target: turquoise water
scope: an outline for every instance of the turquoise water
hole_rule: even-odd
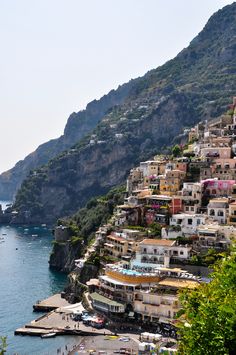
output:
[[[37,300],[45,298],[57,292],[62,290],[66,282],[66,275],[50,271],[48,267],[48,261],[51,250],[52,235],[50,231],[45,228],[32,227],[27,230],[21,227],[12,227],[2,226],[0,229],[0,328],[0,335],[7,336],[7,354],[32,355],[55,355],[60,347],[64,350],[65,344],[77,344],[77,339],[71,336],[63,337],[62,336],[49,339],[41,339],[40,337],[20,336],[14,336],[15,329],[40,316],[40,314],[32,312],[32,306]]]

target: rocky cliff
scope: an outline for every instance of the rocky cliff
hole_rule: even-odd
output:
[[[33,173],[24,182],[16,197],[15,207],[19,212],[18,222],[24,220],[30,223],[37,223],[42,221],[53,222],[56,218],[74,213],[79,208],[92,196],[102,194],[112,186],[119,184],[125,180],[128,170],[138,162],[151,156],[170,144],[184,127],[189,127],[203,119],[209,119],[218,115],[225,111],[236,91],[236,3],[222,9],[212,16],[201,33],[190,43],[189,47],[180,52],[177,57],[158,68],[149,72],[135,82],[123,102],[107,111],[90,136],[85,137],[72,150],[65,152],[51,161],[48,165]]]
[[[16,192],[20,186],[23,180],[31,171],[36,169],[43,165],[47,164],[50,160],[65,150],[71,147],[87,134],[93,130],[97,124],[107,111],[112,107],[123,103],[136,81],[132,79],[129,83],[119,86],[117,90],[113,90],[99,100],[94,100],[87,105],[86,109],[77,113],[72,113],[69,117],[62,136],[57,139],[51,140],[41,145],[32,153],[28,155],[25,159],[20,161],[11,169],[5,172],[0,175],[0,196],[2,200],[12,200]]]

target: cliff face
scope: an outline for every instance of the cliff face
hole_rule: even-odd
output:
[[[184,127],[189,127],[200,120],[217,116],[226,110],[236,89],[236,2],[218,12],[210,19],[201,33],[178,56],[161,67],[149,72],[143,77],[136,80],[123,102],[109,110],[100,121],[94,130],[92,136],[84,138],[79,144],[75,145],[73,151],[69,151],[51,161],[48,165],[37,171],[24,181],[16,197],[15,207],[20,211],[17,222],[25,218],[27,222],[37,223],[43,221],[54,222],[56,218],[74,213],[80,207],[92,196],[102,194],[112,186],[122,183],[127,175],[128,170],[138,162],[148,158],[165,146],[169,146]]]
[[[71,272],[74,268],[75,267],[74,260],[75,260],[81,256],[81,254],[82,250],[80,245],[74,245],[69,242],[65,242],[67,243],[58,243],[54,244],[53,251],[50,257],[49,264],[50,262],[50,268],[62,272]]]
[[[87,105],[86,109],[77,113],[72,113],[69,117],[62,136],[57,139],[51,140],[41,145],[32,153],[28,155],[25,159],[20,161],[11,169],[5,172],[0,175],[0,195],[1,199],[11,200],[20,186],[24,178],[29,174],[31,170],[34,170],[47,163],[53,158],[65,150],[71,147],[75,144],[87,134],[93,130],[97,124],[108,110],[115,105],[122,104],[132,88],[136,80],[131,80],[130,82],[121,86],[117,90],[113,90],[99,100],[94,100]]]

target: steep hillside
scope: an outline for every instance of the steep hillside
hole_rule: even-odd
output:
[[[222,9],[212,16],[203,30],[177,57],[158,68],[149,72],[142,78],[137,79],[123,103],[110,109],[96,127],[91,137],[87,136],[71,150],[58,157],[26,179],[17,195],[15,207],[20,211],[17,222],[24,220],[30,222],[53,222],[59,217],[73,213],[80,207],[84,205],[90,197],[104,193],[111,187],[124,182],[128,170],[139,161],[149,157],[171,143],[184,127],[188,127],[205,118],[215,117],[225,111],[236,91],[236,3]]]
[[[131,80],[130,82],[121,86],[117,90],[113,90],[99,100],[94,100],[87,105],[86,109],[77,113],[72,113],[68,119],[63,135],[57,139],[51,140],[41,145],[32,153],[28,155],[25,159],[20,161],[11,169],[5,172],[0,175],[0,198],[2,199],[11,200],[20,186],[23,180],[30,172],[30,171],[38,168],[43,165],[48,163],[53,158],[57,156],[58,154],[71,147],[92,130],[107,111],[107,110],[116,105],[122,104],[135,83],[135,80]]]

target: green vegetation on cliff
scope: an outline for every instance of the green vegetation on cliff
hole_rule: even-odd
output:
[[[58,220],[58,225],[63,225],[68,227],[71,235],[73,235],[74,241],[77,240],[74,238],[81,238],[84,242],[85,245],[88,245],[93,238],[96,231],[100,226],[108,222],[111,217],[112,217],[114,209],[117,205],[122,204],[124,200],[124,195],[125,189],[123,186],[111,189],[106,195],[90,199],[84,208],[82,208],[74,215],[70,218]]]
[[[189,290],[182,294],[181,299],[184,314],[181,316],[180,339],[180,348],[179,353],[182,355],[210,355],[214,354],[225,355],[232,355],[236,353],[236,305],[235,301],[236,295],[236,252],[235,248],[229,256],[216,263],[211,282],[207,284],[201,284],[197,289],[190,292]]]
[[[93,198],[87,203],[85,207],[79,210],[76,214],[71,217],[63,219],[59,219],[57,223],[59,225],[67,227],[68,240],[64,242],[53,242],[53,249],[50,258],[50,267],[62,271],[70,272],[74,269],[74,261],[84,255],[87,248],[94,238],[96,230],[102,225],[108,222],[111,217],[116,206],[123,203],[124,199],[124,187],[118,187],[113,189],[112,189],[105,195],[97,198]],[[92,253],[87,263],[94,266],[99,266],[99,259],[96,253]]]

